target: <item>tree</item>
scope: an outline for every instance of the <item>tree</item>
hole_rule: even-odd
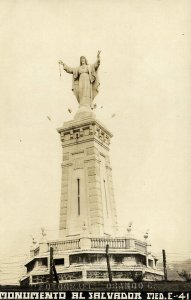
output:
[[[191,282],[191,272],[185,271],[187,270],[183,270],[180,272],[178,272],[178,275],[186,281],[189,282]]]

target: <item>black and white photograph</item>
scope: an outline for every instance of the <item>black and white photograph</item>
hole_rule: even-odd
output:
[[[191,103],[191,2],[187,0],[34,0],[0,0],[0,138],[1,142],[0,153],[0,221],[0,299],[191,299]]]

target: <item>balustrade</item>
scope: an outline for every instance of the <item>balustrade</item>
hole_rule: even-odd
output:
[[[34,251],[34,256],[37,256],[38,255],[40,250],[38,246]]]
[[[110,249],[131,249],[138,250],[144,253],[146,252],[146,245],[140,241],[136,240],[133,240],[126,238],[101,238],[97,237],[99,238],[89,238],[91,241],[91,249],[105,249],[107,244],[108,244]],[[50,246],[51,248],[52,246],[55,251],[59,251],[80,249],[80,239],[73,239],[75,240],[55,241],[48,242],[48,251],[50,250]],[[34,250],[34,256],[37,256],[39,253],[39,247]],[[133,245],[132,242],[132,240],[133,241]]]
[[[51,246],[54,250],[57,251],[67,250],[78,249],[80,248],[79,243],[79,239],[75,239],[77,240],[72,240],[60,241],[50,242],[49,245],[49,250]]]
[[[132,248],[130,244],[130,240],[129,239],[121,238],[108,239],[106,238],[91,238],[91,248],[106,248],[107,243],[111,249],[130,249]]]
[[[111,249],[131,249],[131,248],[144,252],[146,252],[146,245],[140,242],[135,240],[135,247],[132,246],[130,242],[130,239],[122,238],[106,239],[108,238],[91,238],[91,248],[106,248],[107,243]]]

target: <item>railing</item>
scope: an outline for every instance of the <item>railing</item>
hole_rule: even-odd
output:
[[[51,248],[52,246],[55,251],[66,250],[78,249],[80,248],[79,241],[81,240],[77,239],[74,239],[76,240],[72,240],[60,241],[50,242],[48,245],[48,247],[50,251],[50,246]]]
[[[91,238],[91,248],[98,248],[105,249],[107,244],[108,244],[110,249],[133,249],[138,250],[145,253],[146,251],[146,244],[141,242],[141,241],[125,238],[115,238],[111,239],[107,238]]]
[[[34,251],[34,256],[37,256],[39,254],[40,248],[38,246]]]
[[[106,248],[107,243],[108,244],[110,248],[117,249],[126,249],[130,248],[130,241],[128,239],[120,238],[107,239],[101,238],[91,238],[91,248]]]
[[[134,250],[132,251],[137,250],[143,253],[146,253],[147,247],[146,248],[146,243],[140,241],[132,238],[116,238],[92,237],[88,237],[86,238],[85,238],[87,242],[87,247],[85,243],[85,249],[99,249],[101,250],[106,249],[106,245],[110,245],[109,246],[110,249],[127,250],[125,249]],[[55,251],[64,251],[69,250],[84,249],[83,243],[82,245],[82,241],[79,237],[79,239],[49,241],[46,246],[48,246],[46,251],[50,251],[50,247],[53,247],[54,252]],[[34,250],[33,255],[35,256],[39,255],[40,251],[39,247],[38,247]]]
[[[146,246],[139,241],[135,240],[135,249],[143,252],[146,252]]]

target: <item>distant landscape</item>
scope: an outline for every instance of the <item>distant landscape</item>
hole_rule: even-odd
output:
[[[168,280],[172,281],[175,280],[179,280],[177,281],[183,280],[178,274],[178,272],[182,272],[180,271],[184,270],[190,273],[191,273],[191,259],[186,259],[188,260],[178,261],[171,261],[167,263],[167,270]],[[162,263],[161,262],[158,264],[158,268],[162,269],[163,267]]]

